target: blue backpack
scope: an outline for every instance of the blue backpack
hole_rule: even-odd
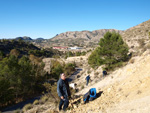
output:
[[[96,97],[96,88],[92,88],[83,96],[83,100],[85,104],[86,102],[94,100]]]

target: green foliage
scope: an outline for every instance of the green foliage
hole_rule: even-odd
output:
[[[6,105],[13,103],[11,102],[16,102],[18,99],[23,100],[28,98],[29,97],[33,97],[31,96],[41,92],[42,91],[42,87],[45,88],[42,85],[43,81],[45,81],[45,74],[44,69],[43,71],[44,66],[42,63],[36,64],[32,64],[32,63],[29,59],[29,58],[24,56],[20,58],[20,59],[14,56],[4,57],[0,62],[0,100],[0,107]]]
[[[105,65],[105,67],[107,70],[114,69],[116,67],[121,65],[122,63],[123,62],[127,60],[128,58],[128,48],[126,44],[124,42],[121,36],[117,33],[113,32],[114,33],[107,32],[104,36],[104,38],[101,38],[99,44],[100,46],[93,51],[91,55],[90,55],[88,59],[88,63],[93,67],[99,66],[101,65]]]
[[[81,51],[81,55],[84,55],[82,56],[86,55],[86,53],[84,50],[82,53]]]
[[[53,65],[51,69],[51,74],[53,78],[58,79],[61,73],[63,73],[63,66],[59,63],[61,62],[55,61],[52,62]]]
[[[5,56],[3,51],[0,51],[0,59],[1,61],[4,57]]]
[[[10,87],[10,85],[9,81],[4,78],[5,77],[0,76],[0,98],[1,102],[0,100],[0,105],[1,107],[3,103],[4,104],[10,100],[12,97],[13,99],[12,90]]]
[[[68,54],[68,57],[71,57],[75,55],[70,51],[66,54]]]
[[[44,49],[41,50],[30,50],[29,49],[28,54],[32,54],[39,57],[43,56],[46,57],[51,57],[56,54],[51,50],[48,51]]]
[[[100,58],[100,54],[98,54],[98,52],[100,48],[99,47],[95,49],[97,50],[94,50],[90,56],[89,55],[88,62],[91,66],[92,68],[93,66],[93,68],[102,64],[103,64],[103,61],[101,57]]]
[[[24,55],[28,55],[32,54],[39,57],[52,57],[53,55],[57,56],[56,55],[60,56],[58,55],[63,55],[63,52],[57,51],[58,50],[48,49],[41,49],[28,42],[26,42],[22,40],[8,40],[2,39],[4,40],[0,40],[0,46],[1,44],[0,50],[5,54],[11,53],[9,54],[11,55],[15,55],[16,57],[20,56],[20,57]]]
[[[52,63],[51,72],[52,78],[59,79],[61,73],[65,73],[67,76],[70,75],[74,70],[75,72],[75,68],[76,64],[74,63],[62,64],[56,60],[55,60],[50,63]]]
[[[73,71],[75,71],[76,64],[74,63],[69,63],[65,65],[63,71],[64,69],[64,73],[66,74],[66,76],[70,75]]]
[[[79,56],[86,55],[86,52],[85,51],[81,52],[80,51],[72,52],[70,51],[66,53],[65,58],[66,59],[68,57]]]
[[[76,56],[80,56],[81,54],[81,52],[76,52]]]

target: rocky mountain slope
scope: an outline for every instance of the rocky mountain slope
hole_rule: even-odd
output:
[[[150,38],[150,20],[146,21],[136,26],[132,27],[128,29],[123,32],[122,31],[122,36],[125,41],[128,45],[130,47],[134,49],[139,46],[139,43],[140,39],[143,39],[145,43],[148,43]]]
[[[91,45],[98,44],[99,40],[103,37],[105,33],[109,31],[109,32],[113,32],[113,31],[117,32],[121,34],[124,40],[128,45],[128,46],[134,50],[136,50],[139,45],[140,40],[143,39],[145,43],[147,43],[149,42],[150,34],[150,20],[149,20],[130,28],[124,31],[112,29],[104,29],[92,31],[80,31],[68,32],[62,33],[58,35],[57,35],[48,41],[55,43],[58,43],[60,45],[80,45],[84,46],[87,45]]]
[[[62,33],[58,35],[57,35],[48,41],[51,42],[55,43],[55,45],[60,44],[60,45],[69,46],[67,45],[72,46],[76,45],[79,46],[89,46],[89,45],[93,46],[94,44],[98,44],[98,43],[100,39],[101,38],[103,37],[105,33],[109,31],[110,32],[116,32],[121,33],[124,31],[112,29],[100,29],[102,30],[88,31],[75,31]]]
[[[100,41],[98,40],[103,37],[105,33],[109,31],[110,32],[114,32],[112,31],[116,32],[121,33],[123,32],[121,30],[109,29],[100,29],[102,30],[88,31],[75,31],[62,33],[58,35],[51,39],[52,41],[62,39],[66,39],[70,38],[73,39],[80,38],[88,40],[96,41]]]

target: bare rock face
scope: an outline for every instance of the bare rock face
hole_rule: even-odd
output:
[[[93,45],[98,43],[100,39],[101,38],[103,37],[105,33],[109,31],[110,32],[116,32],[122,35],[122,37],[129,47],[130,49],[131,47],[134,51],[139,45],[139,40],[142,39],[143,39],[145,43],[147,43],[149,42],[150,34],[150,20],[149,20],[147,21],[146,21],[136,26],[130,28],[124,31],[112,29],[103,29],[92,31],[78,31],[68,32],[70,31],[63,33],[62,33],[52,38],[51,41],[55,41],[61,43],[63,43],[63,41],[67,44],[73,43],[77,44],[82,45],[81,42],[85,44],[83,44],[85,46],[86,45],[91,45],[89,44],[93,43]]]
[[[122,33],[122,31],[121,30],[109,29],[100,29],[102,30],[88,31],[74,31],[70,32],[72,31],[68,32],[62,33],[56,36],[51,39],[52,41],[60,39],[67,39],[71,38],[73,40],[77,38],[80,38],[91,41],[99,41],[101,37],[102,38],[103,37],[105,33],[109,31],[110,32],[116,31],[114,32]]]
[[[112,32],[122,33],[124,31],[112,29],[99,29],[101,30],[89,31],[70,31],[63,33],[57,35],[51,39],[49,39],[48,44],[52,46],[76,46],[85,47],[83,46],[89,47],[93,47],[97,46],[99,41],[100,41],[100,37],[101,39],[107,31]]]
[[[59,34],[58,34],[54,37],[48,40],[45,40],[45,42],[41,42],[44,44],[39,43],[43,46],[40,47],[60,46],[76,46],[85,47],[83,46],[90,47],[97,47],[98,43],[100,40],[100,38],[103,38],[104,34],[109,31],[110,32],[116,32],[122,35],[122,37],[127,44],[131,50],[136,51],[138,48],[140,44],[139,43],[140,39],[144,40],[144,43],[148,44],[149,43],[150,35],[150,20],[148,20],[138,25],[128,29],[124,31],[120,30],[112,29],[103,29],[91,31],[84,30],[86,31],[69,31]],[[150,43],[149,46],[150,48]]]
[[[150,20],[149,20],[147,21],[146,21],[136,26],[130,28],[126,30],[122,33],[122,36],[123,38],[130,48],[132,48],[130,47],[134,48],[139,46],[139,43],[138,43],[140,39],[143,39],[146,44],[149,40],[150,36],[149,32],[150,34]]]

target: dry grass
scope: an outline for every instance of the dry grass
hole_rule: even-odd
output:
[[[81,89],[84,89],[84,85],[83,86],[82,84]]]
[[[92,72],[89,70],[86,72],[89,74]]]
[[[126,97],[130,96],[129,95],[129,93],[124,96]]]
[[[122,91],[122,88],[119,88],[118,91]]]
[[[32,104],[26,104],[23,108],[23,112],[25,112],[33,107]]]
[[[48,96],[46,95],[45,95],[41,97],[40,102],[42,104],[43,104],[48,100]]]
[[[131,59],[129,62],[133,64],[135,61],[134,59]]]
[[[38,105],[39,104],[39,100],[35,100],[33,103],[33,105]]]
[[[139,89],[137,92],[137,94],[141,94],[142,93]]]

